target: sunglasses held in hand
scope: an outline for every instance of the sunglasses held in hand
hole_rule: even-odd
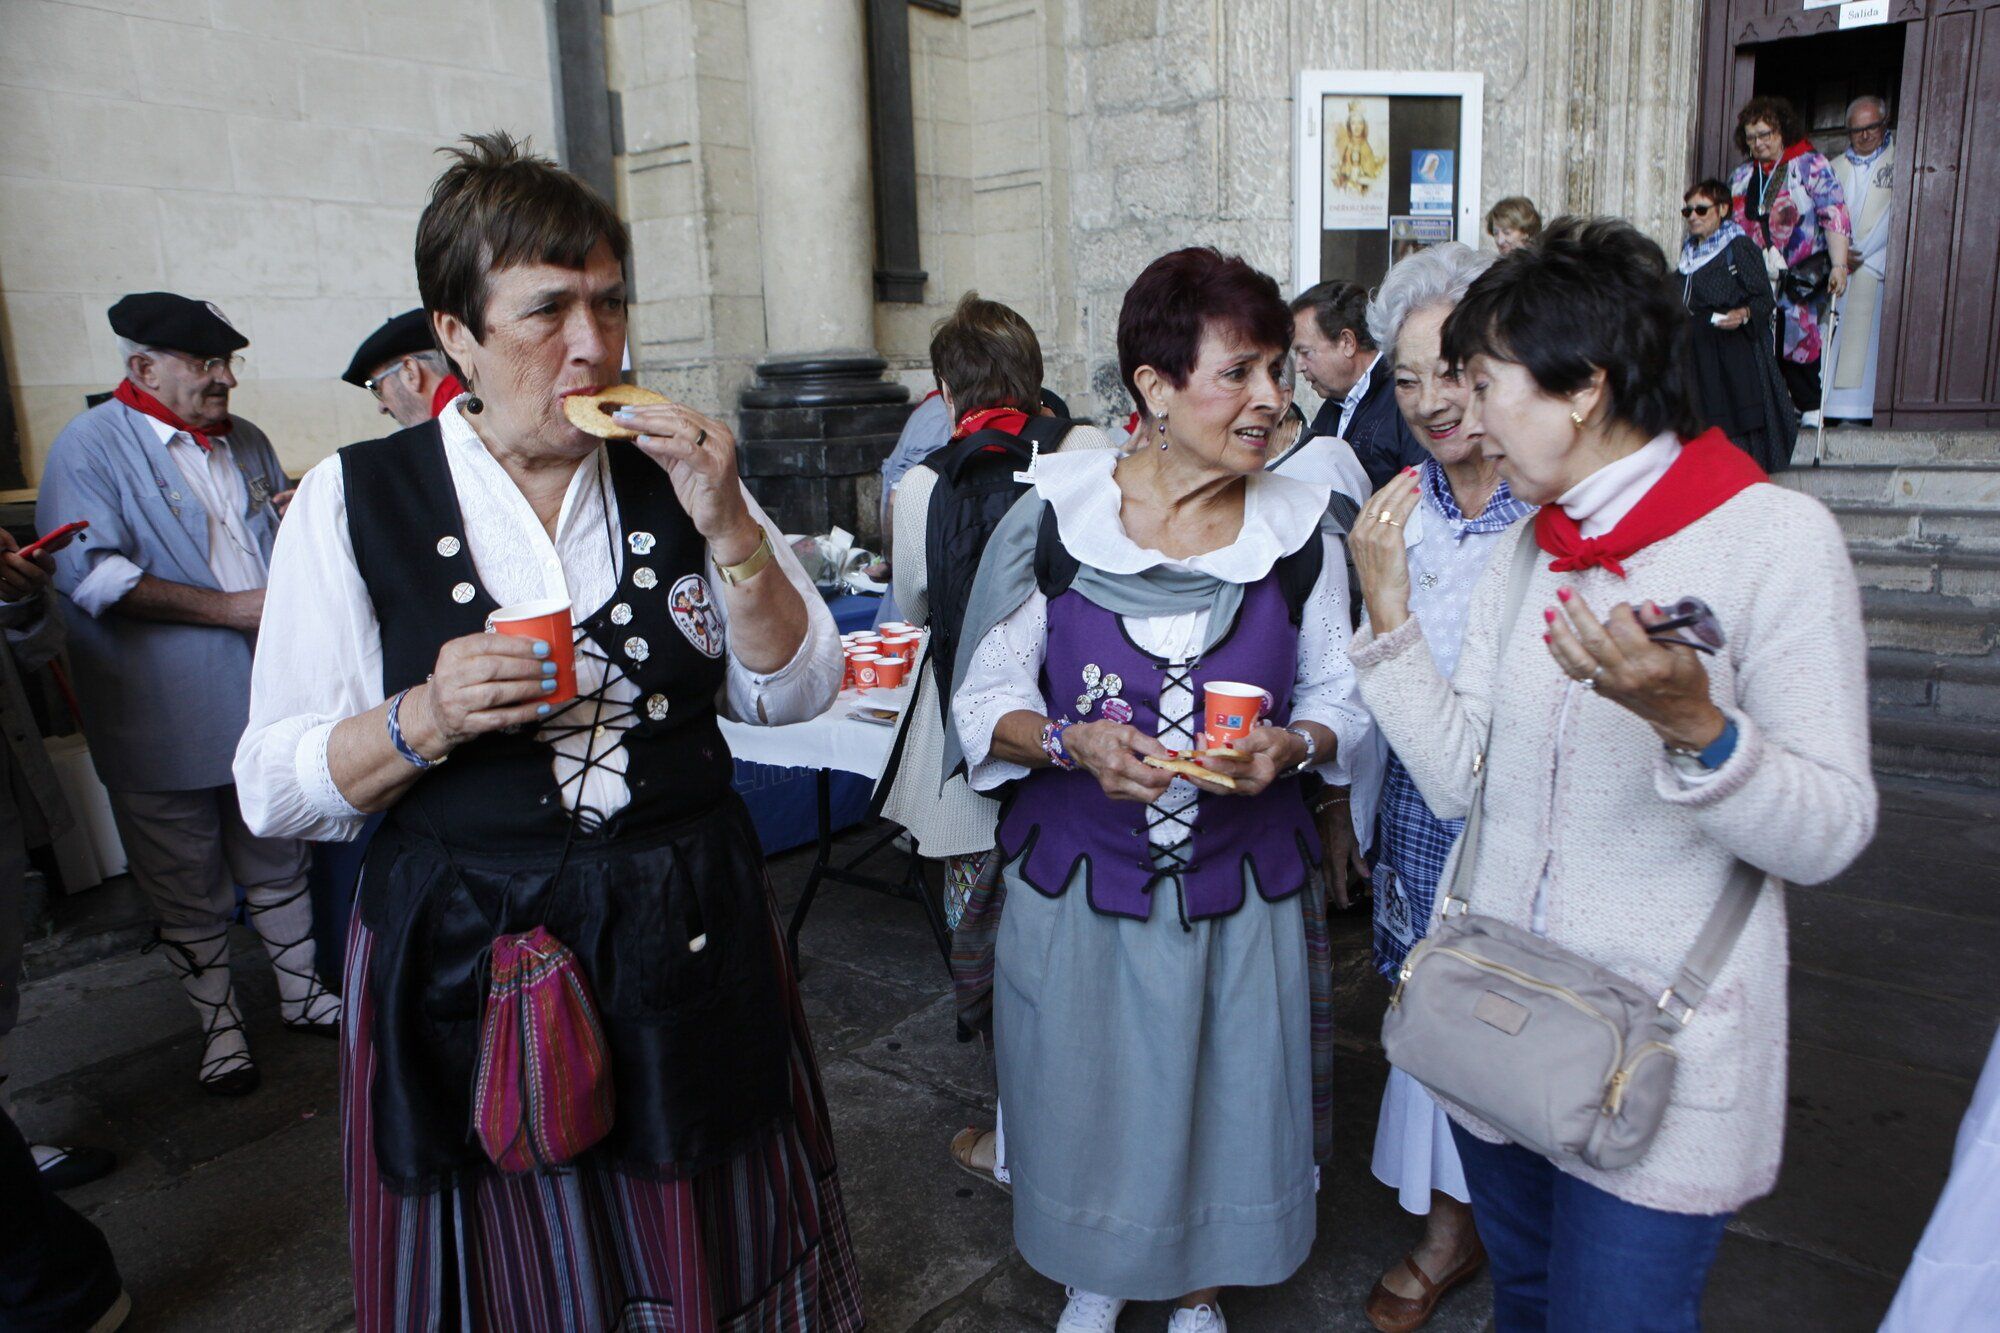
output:
[[[1665,619],[1645,625],[1647,636],[1655,642],[1688,647],[1702,653],[1713,655],[1723,647],[1726,641],[1718,620],[1709,606],[1701,598],[1683,598],[1664,610]]]

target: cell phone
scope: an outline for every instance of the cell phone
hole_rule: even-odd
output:
[[[47,548],[60,545],[73,535],[87,529],[90,525],[88,520],[77,520],[65,524],[42,536],[16,553],[23,557],[29,557]]]

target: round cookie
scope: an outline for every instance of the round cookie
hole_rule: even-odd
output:
[[[639,433],[617,423],[610,414],[621,406],[658,404],[670,401],[663,395],[637,385],[615,384],[589,391],[570,394],[563,401],[564,414],[570,423],[586,433],[602,439],[631,441],[638,439]]]

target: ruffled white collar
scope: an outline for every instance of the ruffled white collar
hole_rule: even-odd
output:
[[[1139,545],[1124,532],[1121,517],[1122,497],[1112,473],[1119,457],[1114,451],[1100,449],[1040,456],[1036,465],[1036,487],[1055,513],[1063,547],[1080,561],[1110,574],[1137,574],[1158,566],[1184,569],[1233,583],[1248,584],[1263,578],[1281,556],[1297,549],[1316,532],[1330,497],[1330,486],[1276,473],[1260,472],[1247,475],[1243,520],[1237,540],[1228,546],[1180,561]]]

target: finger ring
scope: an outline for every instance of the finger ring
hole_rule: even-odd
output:
[[[1377,520],[1378,524],[1387,524],[1393,522],[1390,513],[1386,510],[1378,511]]]
[[[691,447],[694,448],[700,448],[705,442],[707,433],[704,427],[699,432]]]
[[[1590,681],[1594,687],[1596,683],[1604,673],[1606,669],[1603,664],[1598,664],[1590,674]]]
[[[1385,515],[1384,521],[1390,525],[1399,528],[1403,526],[1403,524],[1392,519],[1390,519]]]
[[[1594,692],[1597,688],[1597,681],[1594,675],[1587,677],[1581,678],[1578,683],[1584,690]]]

